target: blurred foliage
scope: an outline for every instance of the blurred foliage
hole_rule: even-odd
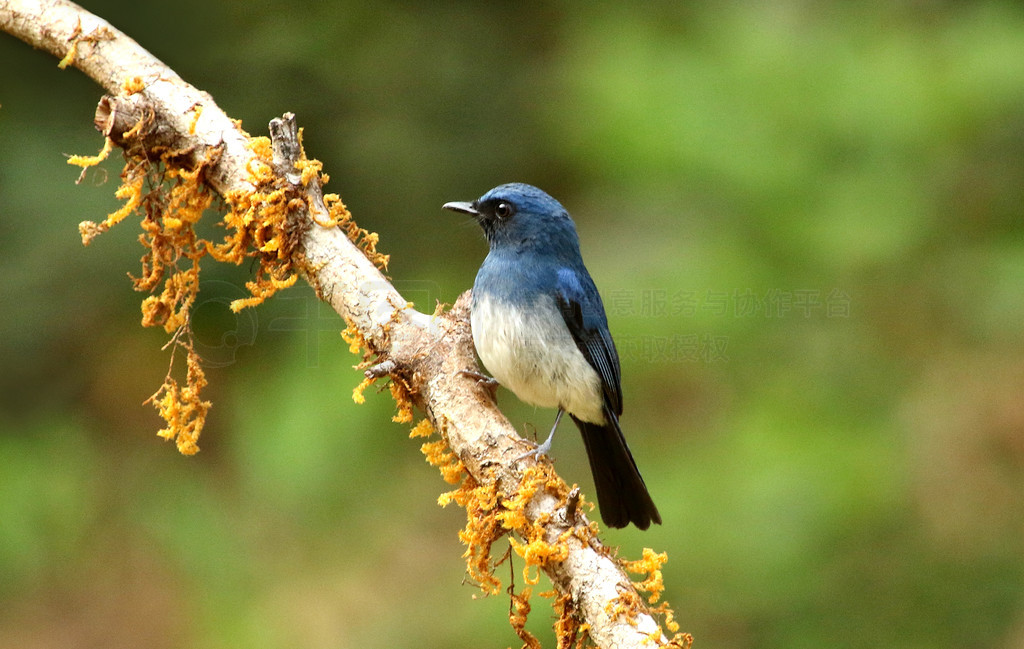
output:
[[[85,2],[205,91],[254,135],[285,110],[297,113],[309,154],[319,158],[360,224],[380,233],[396,286],[426,311],[468,289],[486,248],[476,227],[438,209],[445,200],[470,199],[502,181],[523,180],[548,189],[575,214],[590,269],[602,291],[623,359],[627,435],[666,523],[650,532],[614,531],[606,537],[635,559],[644,545],[669,552],[666,596],[699,647],[1017,647],[1024,641],[1024,229],[1024,10],[1015,2],[648,3],[643,9],[594,3],[499,5],[472,3],[214,3],[185,0],[175,5]],[[0,645],[26,647],[471,647],[513,645],[505,597],[473,600],[474,588],[461,585],[460,512],[434,504],[446,487],[395,423],[386,394],[356,408],[349,395],[358,382],[335,315],[306,289],[294,288],[254,311],[229,314],[250,269],[208,269],[194,323],[207,361],[213,406],[198,457],[184,458],[154,436],[161,423],[144,401],[160,384],[168,362],[161,333],[139,327],[138,301],[123,273],[137,271],[137,231],[127,222],[82,249],[76,225],[115,209],[116,159],[78,184],[65,155],[97,152],[102,142],[90,124],[99,89],[79,74],[6,35],[0,35],[0,322]],[[569,426],[552,452],[563,475],[592,489],[580,443]],[[527,432],[547,426],[553,413],[526,408],[502,392],[501,405]],[[538,605],[530,625],[550,647],[549,620]]]

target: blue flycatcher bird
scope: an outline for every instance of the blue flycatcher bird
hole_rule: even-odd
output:
[[[471,321],[474,344],[481,361],[495,379],[527,404],[558,409],[550,435],[533,453],[546,455],[561,417],[567,412],[581,431],[595,483],[602,520],[611,527],[624,527],[631,522],[641,529],[662,521],[628,448],[618,420],[623,410],[619,361],[599,293],[582,260],[576,228],[566,209],[546,192],[527,184],[515,183],[495,187],[474,202],[448,202],[442,207],[473,216],[485,233],[490,250],[477,275],[472,291]]]

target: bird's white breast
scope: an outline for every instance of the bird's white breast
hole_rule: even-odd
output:
[[[591,423],[604,423],[602,389],[599,375],[579,350],[552,298],[542,295],[530,308],[516,308],[506,302],[478,294],[474,299],[471,315],[472,333],[477,352],[486,368],[501,384],[509,389],[522,401],[540,407],[562,408],[578,418]]]

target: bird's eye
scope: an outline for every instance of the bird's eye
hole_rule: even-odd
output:
[[[494,211],[495,215],[499,218],[504,219],[509,217],[513,214],[514,210],[513,206],[509,203],[505,202],[500,202],[495,206]]]

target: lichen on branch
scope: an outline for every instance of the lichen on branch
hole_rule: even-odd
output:
[[[438,468],[445,482],[457,488],[441,494],[437,501],[442,507],[455,502],[466,511],[466,525],[459,533],[459,539],[465,547],[464,556],[467,578],[476,585],[485,597],[500,594],[503,584],[495,569],[510,558],[513,552],[523,559],[524,587],[518,590],[512,578],[506,590],[509,597],[509,623],[526,647],[540,647],[537,638],[526,629],[534,587],[540,580],[540,572],[551,562],[564,561],[568,554],[567,538],[572,534],[578,534],[579,527],[571,526],[552,544],[544,540],[546,519],[530,520],[525,511],[538,491],[544,489],[554,490],[564,501],[571,491],[549,464],[540,464],[527,469],[514,497],[504,498],[495,481],[478,482],[448,445],[444,437],[422,442],[421,450],[429,464]],[[559,647],[583,646],[587,636],[575,607],[567,596],[559,597],[555,589],[539,593],[541,597],[554,599],[558,615]],[[424,418],[414,425],[410,433],[410,438],[431,438],[436,431],[428,419]],[[400,413],[411,407],[405,394],[392,390]],[[497,559],[492,548],[506,535],[510,545]],[[587,527],[583,534],[594,533],[594,529]]]
[[[116,135],[124,150],[125,163],[115,195],[123,204],[101,222],[85,221],[78,226],[84,246],[132,214],[141,215],[139,241],[144,248],[138,275],[131,275],[134,290],[148,294],[141,302],[142,326],[161,327],[173,337],[171,367],[163,384],[147,402],[154,404],[166,424],[158,435],[175,441],[180,452],[190,455],[200,450],[197,443],[211,404],[200,397],[207,383],[191,332],[191,313],[200,289],[200,270],[207,257],[213,262],[239,265],[255,259],[254,278],[245,283],[250,297],[234,300],[229,307],[235,312],[258,305],[281,289],[290,287],[298,280],[301,239],[305,228],[311,227],[309,219],[296,215],[309,212],[308,196],[302,189],[312,182],[327,183],[320,161],[302,158],[297,165],[301,175],[296,185],[273,170],[271,141],[264,137],[249,138],[249,148],[254,155],[246,167],[250,189],[228,191],[219,196],[205,180],[222,153],[219,147],[208,147],[198,155],[192,146],[180,149],[165,145],[147,145],[144,139],[154,119],[153,113],[144,113],[131,129]],[[388,257],[377,251],[378,236],[357,226],[337,193],[323,196],[328,218],[322,227],[340,227],[379,267],[386,267]],[[221,212],[219,224],[225,231],[220,241],[198,235],[197,225],[212,206]],[[97,156],[70,156],[68,163],[82,167],[84,173],[107,157],[113,147],[110,136]],[[186,371],[180,382],[173,375],[173,356],[180,346],[186,355]],[[137,83],[126,83],[123,91],[125,96],[141,91]],[[194,110],[193,125],[201,114],[201,106]]]

